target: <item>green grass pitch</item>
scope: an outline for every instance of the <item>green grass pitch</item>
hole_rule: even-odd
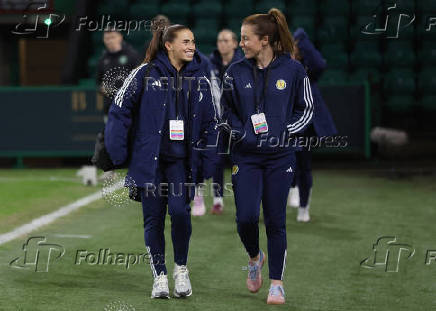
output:
[[[266,281],[258,294],[251,294],[245,287],[247,256],[236,232],[233,197],[226,197],[224,215],[218,216],[192,217],[193,229],[188,265],[194,293],[187,299],[151,300],[150,296],[152,281],[151,271],[146,263],[131,265],[128,270],[124,265],[76,264],[77,250],[97,253],[101,249],[109,248],[112,253],[144,254],[141,205],[133,202],[124,207],[112,207],[104,200],[97,201],[36,231],[0,246],[0,310],[44,311],[51,310],[264,310],[271,308],[285,310],[434,310],[436,306],[436,261],[426,265],[428,250],[436,250],[435,226],[436,212],[436,182],[434,178],[422,176],[407,180],[391,180],[374,176],[367,171],[314,171],[314,187],[311,208],[312,223],[306,224],[296,223],[296,209],[287,208],[288,256],[285,277],[286,304],[282,306],[266,306],[266,298],[269,285]],[[100,187],[84,187],[76,179],[74,170],[0,170],[0,234],[5,233],[20,225],[94,192],[99,191]],[[23,255],[22,245],[30,236],[45,236],[48,243],[61,245],[66,250],[63,256],[50,262],[48,272],[37,272],[31,269],[18,269],[10,266],[11,260]],[[410,259],[401,252],[397,272],[387,272],[381,267],[372,269],[360,266],[361,261],[373,253],[373,245],[380,236],[395,236],[398,243],[408,244],[415,251]],[[169,221],[167,216],[166,230],[167,250],[166,259],[170,276],[173,268]],[[266,250],[265,232],[261,218],[261,248]],[[117,308],[113,307],[120,301],[131,307]],[[70,237],[69,235],[88,235],[89,238]],[[264,266],[263,275],[268,276],[268,267]],[[226,171],[226,181],[230,180],[230,172]],[[207,196],[206,201],[210,207],[211,198]],[[174,283],[170,277],[170,291]]]

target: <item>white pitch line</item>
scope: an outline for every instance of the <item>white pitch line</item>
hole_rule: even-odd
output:
[[[0,235],[0,245],[1,245],[17,238],[23,235],[29,234],[31,232],[45,225],[49,224],[53,222],[58,218],[67,215],[83,206],[87,205],[93,202],[102,198],[102,190],[82,198],[68,205],[61,207],[57,210],[49,214],[40,217],[33,220],[29,223],[18,227],[12,231]],[[123,183],[120,182],[106,189],[106,194],[117,190],[121,188]]]
[[[92,237],[91,235],[72,234],[53,234],[54,237],[63,238],[75,238],[84,239],[88,239]]]

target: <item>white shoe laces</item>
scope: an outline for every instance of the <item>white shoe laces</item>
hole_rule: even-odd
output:
[[[160,275],[156,277],[154,281],[157,287],[157,288],[162,289],[166,289],[167,279],[166,280],[166,275],[162,274],[164,273],[162,271]]]
[[[175,279],[179,282],[181,286],[185,286],[186,284],[186,282],[188,271],[187,267],[185,265],[181,265],[180,267],[179,265],[175,273]]]

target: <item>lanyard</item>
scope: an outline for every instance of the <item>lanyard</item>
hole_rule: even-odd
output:
[[[261,102],[265,100],[266,91],[268,86],[268,82],[270,70],[270,66],[274,58],[273,59],[267,67],[266,69],[266,73],[264,75],[264,79],[263,83],[264,83],[262,92],[260,98],[258,98],[256,90],[255,93],[255,103],[256,111],[259,115],[260,111],[260,108]],[[255,84],[254,88],[256,88],[257,84],[257,70],[256,66],[253,66],[254,84]]]
[[[179,103],[179,94],[180,90],[183,90],[183,76],[182,78],[182,82],[179,91],[179,73],[177,70],[176,77],[176,120],[179,120],[179,115],[181,108],[180,110]],[[183,92],[182,93],[183,95]]]

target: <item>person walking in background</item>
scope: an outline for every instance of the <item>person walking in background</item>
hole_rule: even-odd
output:
[[[187,265],[189,245],[191,233],[190,203],[195,193],[190,185],[195,183],[198,155],[193,151],[194,147],[200,148],[204,145],[212,145],[215,138],[216,117],[209,84],[202,68],[201,60],[195,50],[194,35],[188,27],[176,24],[154,32],[143,64],[138,67],[129,75],[110,108],[105,134],[105,143],[112,161],[116,165],[122,164],[130,157],[128,179],[134,181],[139,190],[143,212],[145,246],[151,257],[150,264],[154,279],[151,298],[169,298],[167,270],[165,260],[165,245],[164,228],[167,209],[171,220],[171,235],[174,253],[174,268],[173,277],[175,281],[174,294],[177,297],[191,296],[192,290]],[[128,147],[129,133],[134,137],[131,152]]]
[[[247,17],[242,21],[240,45],[246,57],[230,66],[223,79],[233,82],[232,88],[223,89],[222,103],[225,108],[223,117],[231,129],[231,136],[235,141],[231,154],[233,164],[232,177],[235,198],[237,231],[249,257],[246,285],[250,292],[257,293],[262,285],[261,271],[267,255],[259,248],[259,224],[260,204],[262,204],[268,244],[268,253],[269,277],[271,281],[267,304],[285,304],[285,296],[283,281],[287,253],[286,226],[286,210],[288,193],[292,182],[295,166],[295,153],[292,144],[275,144],[274,142],[283,137],[288,139],[303,131],[311,122],[313,111],[312,96],[309,80],[303,66],[292,58],[294,51],[294,42],[283,13],[273,7],[267,14],[255,14]]]
[[[97,67],[97,84],[104,98],[104,106],[103,110],[104,114],[104,122],[106,123],[109,108],[113,98],[110,90],[107,90],[104,83],[105,75],[109,71],[129,72],[138,66],[141,61],[139,55],[132,46],[131,46],[123,40],[123,36],[118,30],[106,30],[103,34],[103,40],[105,48],[103,54],[99,60]],[[114,72],[110,75],[114,77],[118,75]],[[121,87],[116,85],[117,89]]]
[[[303,64],[309,77],[313,98],[314,111],[312,123],[305,131],[302,135],[308,138],[315,136],[331,136],[336,134],[337,132],[333,119],[326,105],[323,100],[321,93],[316,83],[326,67],[326,62],[319,51],[315,48],[302,28],[298,28],[294,33],[294,38],[297,44],[296,49],[295,58]],[[310,222],[309,208],[313,182],[312,171],[312,153],[309,148],[305,146],[301,150],[296,152],[296,170],[292,188],[289,193],[288,203],[294,206],[296,200],[298,208],[297,222]]]

